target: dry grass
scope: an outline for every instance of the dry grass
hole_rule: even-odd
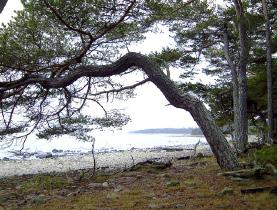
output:
[[[127,171],[108,175],[106,174],[99,174],[91,180],[86,174],[80,182],[73,179],[79,176],[79,172],[73,172],[69,175],[61,174],[56,174],[36,175],[24,177],[14,177],[0,180],[0,206],[6,209],[41,209],[45,210],[62,209],[157,209],[244,209],[251,209],[272,210],[277,209],[277,195],[273,193],[267,192],[252,194],[241,194],[241,188],[264,186],[277,186],[277,179],[271,176],[267,176],[262,179],[251,179],[238,182],[217,174],[221,171],[212,157],[206,157],[192,161],[182,160],[174,162],[171,167],[164,169],[151,169],[151,166],[141,167],[134,171]],[[101,183],[108,182],[108,186],[103,187],[99,184],[92,188],[90,184],[97,182]],[[225,188],[232,189],[223,194]],[[191,163],[199,163],[192,166]]]

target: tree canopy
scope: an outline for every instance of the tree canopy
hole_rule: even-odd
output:
[[[117,112],[107,113],[105,118],[89,119],[89,116],[83,116],[81,110],[87,100],[93,101],[101,106],[99,102],[100,98],[107,97],[112,93],[121,94],[131,94],[128,88],[124,91],[123,85],[109,77],[96,78],[88,77],[80,79],[71,85],[63,85],[58,88],[48,87],[37,83],[22,84],[27,81],[42,77],[50,79],[61,78],[82,65],[92,65],[109,64],[120,56],[120,50],[125,48],[132,42],[143,39],[142,32],[147,31],[142,18],[147,12],[144,5],[135,1],[126,1],[124,3],[113,1],[22,1],[25,10],[18,12],[16,19],[0,29],[0,43],[1,86],[2,134],[10,134],[16,131],[23,131],[24,136],[37,129],[39,137],[48,137],[52,134],[73,133],[77,130],[80,137],[81,124],[97,124],[101,126],[116,126],[123,125],[128,121],[128,117]],[[116,90],[121,88],[121,92]]]
[[[248,105],[243,105],[254,125],[258,126],[266,121],[265,113],[267,108],[265,66],[266,62],[265,33],[263,8],[259,1],[227,1],[224,6],[218,6],[208,1],[167,1],[145,0],[112,1],[92,0],[83,1],[37,0],[22,0],[25,9],[18,12],[15,19],[0,29],[0,104],[1,108],[0,135],[2,140],[25,139],[32,133],[36,133],[39,138],[50,138],[54,135],[68,134],[76,136],[80,139],[89,140],[89,131],[101,126],[113,127],[125,125],[130,118],[117,110],[106,111],[100,100],[116,97],[123,98],[133,97],[133,88],[150,81],[160,89],[171,104],[190,112],[202,130],[211,146],[216,142],[226,148],[224,137],[201,102],[202,100],[209,104],[213,116],[221,126],[231,125],[230,133],[236,126],[236,117],[245,115],[235,98],[246,100]],[[146,32],[155,30],[163,25],[169,28],[177,44],[176,48],[167,48],[147,56],[129,51],[128,46],[143,40]],[[205,60],[209,65],[203,71],[208,74],[217,75],[217,84],[207,85],[200,83],[174,83],[160,70],[172,66],[182,69],[181,78],[190,78],[195,72],[195,66]],[[276,52],[276,4],[270,1],[268,17],[272,35],[272,54]],[[83,109],[89,101],[94,103],[103,109],[104,117],[92,117],[84,113]],[[137,82],[126,85],[125,75],[136,74]],[[273,95],[276,94],[275,67],[277,58],[273,58]],[[197,94],[200,99],[188,93],[192,91]],[[213,152],[217,153],[216,149],[212,147]],[[238,164],[233,162],[233,166]]]
[[[231,1],[226,1],[226,6],[211,6],[208,2],[202,1],[196,1],[191,4],[180,11],[181,15],[174,16],[175,20],[171,26],[171,30],[176,33],[177,48],[181,55],[178,64],[183,68],[193,69],[194,66],[204,61],[208,62],[208,67],[202,70],[207,74],[217,76],[217,82],[212,85],[207,85],[199,83],[185,83],[180,86],[185,90],[191,90],[203,98],[210,106],[214,117],[221,126],[225,126],[229,124],[233,127],[234,109],[234,105],[236,102],[232,96],[232,92],[238,84],[237,77],[240,61],[240,56],[239,51],[241,47],[239,41],[239,21],[236,17],[236,13],[235,8]],[[267,103],[266,98],[267,92],[266,88],[267,84],[265,63],[266,65],[265,23],[261,1],[243,1],[248,41],[247,72],[247,87],[248,91],[247,96],[247,106],[248,118],[256,125],[266,122]],[[269,17],[272,42],[272,54],[276,53],[276,13],[276,3],[269,1],[268,5]],[[272,58],[273,73],[273,95],[276,95],[276,56]],[[276,119],[276,104],[273,107]],[[190,13],[189,18],[182,14]],[[186,71],[184,77],[189,76]],[[228,132],[232,131],[235,128],[231,128]],[[263,125],[265,130],[267,125]],[[276,124],[274,127],[276,132]]]
[[[45,0],[41,1],[23,1],[24,10],[19,12],[15,20],[2,28],[0,32],[0,71],[1,77],[0,86],[2,139],[9,137],[13,139],[21,138],[26,139],[32,132],[37,132],[38,137],[47,138],[52,135],[70,133],[88,139],[87,132],[94,123],[103,126],[123,125],[129,119],[121,114],[115,113],[109,117],[109,113],[102,119],[92,119],[82,113],[82,109],[88,100],[94,101],[101,106],[99,100],[104,93],[108,97],[110,93],[116,93],[131,89],[148,81],[153,82],[163,93],[172,106],[188,110],[201,128],[215,155],[219,164],[223,168],[235,168],[239,165],[235,155],[223,135],[214,122],[203,104],[195,97],[180,90],[160,69],[165,62],[155,62],[153,58],[137,53],[128,52],[128,44],[143,39],[143,33],[150,29],[153,24],[158,21],[157,17],[163,12],[164,4],[157,1],[108,1],[52,1]],[[141,69],[147,78],[126,88],[115,80],[112,76],[132,73]],[[177,1],[178,9],[189,4]],[[120,56],[122,48],[126,48],[127,52],[124,56]],[[165,8],[169,8],[170,4],[165,4]],[[14,133],[22,133],[19,135],[10,135]],[[89,127],[81,127],[88,124]]]

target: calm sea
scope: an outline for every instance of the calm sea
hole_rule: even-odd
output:
[[[110,132],[112,131],[94,132],[95,142],[95,152],[103,152],[124,150],[137,149],[153,148],[166,147],[176,147],[181,146],[192,145],[196,143],[200,140],[201,142],[206,143],[206,139],[202,136],[198,137],[192,136],[186,136],[182,134],[142,134],[130,133],[118,131]],[[92,142],[87,142],[79,141],[69,136],[64,136],[50,140],[46,140],[31,138],[26,142],[24,148],[21,152],[51,152],[55,149],[64,151],[87,152],[91,151],[92,146]],[[14,143],[10,148],[0,149],[0,158],[7,157],[9,158],[13,156],[13,151],[19,150],[21,146],[20,142]]]

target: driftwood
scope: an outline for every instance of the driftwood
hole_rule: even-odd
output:
[[[188,156],[183,156],[176,159],[178,160],[187,160],[192,159],[198,157],[202,156],[201,157],[204,155],[201,153],[199,153],[197,154],[197,148],[201,142],[200,143],[200,138],[199,140],[194,146],[194,148],[190,148],[184,149],[182,150],[189,150],[193,151],[193,154],[192,154]],[[200,156],[197,155],[201,154]]]
[[[198,162],[194,162],[187,165],[186,166],[194,167],[195,166],[206,166],[207,165],[207,161],[196,161]]]
[[[267,172],[264,168],[254,168],[250,169],[245,169],[233,171],[231,171],[220,173],[220,175],[227,176],[237,177],[244,178],[249,178],[251,177],[260,178],[264,175],[268,173]]]
[[[188,160],[192,157],[190,156],[180,156],[182,157],[178,157],[177,160]]]
[[[169,167],[173,164],[172,163],[171,161],[163,162],[152,160],[145,160],[147,161],[140,162],[132,166],[129,170],[132,171],[140,169],[143,166],[149,166],[155,169],[164,169]]]
[[[241,189],[241,193],[244,194],[251,193],[266,192],[275,193],[276,195],[277,191],[277,186],[268,186],[264,187],[260,187],[250,188]]]

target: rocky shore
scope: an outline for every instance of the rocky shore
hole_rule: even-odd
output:
[[[89,168],[93,168],[93,155],[90,153],[78,153],[78,151],[72,152],[54,150],[48,153],[18,154],[16,155],[23,157],[19,160],[4,159],[0,160],[0,177],[4,177],[16,175],[33,174],[43,173],[55,171],[58,172],[64,172],[72,170],[84,169]],[[130,167],[136,163],[148,160],[153,160],[166,161],[177,158],[188,157],[194,153],[193,146],[189,147],[172,147],[148,149],[134,149],[126,151],[119,151],[99,152],[95,154],[96,166],[97,169],[107,170],[122,169]],[[197,148],[197,153],[207,154],[211,154],[210,147],[206,144],[200,144]]]

